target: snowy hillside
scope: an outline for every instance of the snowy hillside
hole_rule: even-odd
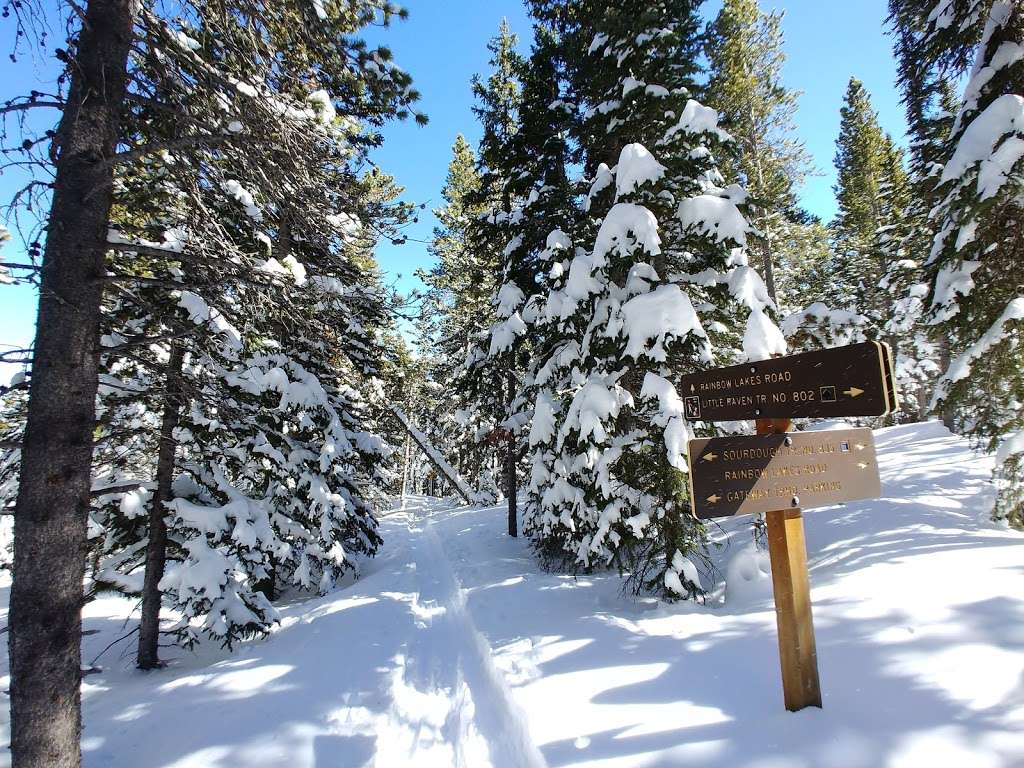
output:
[[[326,597],[284,607],[282,624],[268,640],[249,643],[234,655],[209,646],[192,655],[175,649],[169,670],[139,673],[119,645],[105,655],[84,686],[84,763],[91,768],[329,766],[399,767],[676,766],[754,768],[1000,767],[1024,766],[1024,536],[985,524],[992,501],[988,464],[935,422],[878,431],[884,498],[805,514],[824,708],[787,714],[782,701],[769,578],[743,550],[750,541],[749,520],[732,521],[722,535],[721,569],[735,579],[727,591],[718,585],[708,606],[635,601],[622,597],[616,575],[569,577],[539,572],[525,540],[503,536],[504,508],[449,507],[421,498],[383,518],[383,554],[364,566],[363,579]],[[86,662],[121,635],[131,604],[118,597],[90,603],[85,612]]]

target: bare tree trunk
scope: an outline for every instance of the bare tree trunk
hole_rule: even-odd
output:
[[[508,534],[513,537],[518,537],[517,502],[516,451],[516,441],[514,435],[510,429],[507,441],[505,464],[505,469],[508,505]],[[515,394],[515,375],[510,371],[507,380],[510,411]]]
[[[97,388],[100,306],[108,224],[113,194],[113,167],[108,161],[115,152],[126,89],[126,68],[138,0],[89,0],[77,45],[66,106],[55,139],[56,158],[51,208],[41,274],[39,309],[20,484],[15,517],[14,578],[10,601],[11,747],[16,768],[77,768],[81,762],[80,742],[81,614],[87,547],[86,534]]]
[[[172,497],[172,484],[175,466],[176,441],[173,434],[179,423],[182,406],[182,371],[184,351],[180,343],[174,340],[171,344],[165,379],[165,390],[156,475],[156,488],[149,506],[148,535],[137,659],[138,668],[146,670],[161,667],[158,654],[159,620],[162,598],[159,583],[164,574],[167,547],[166,504]]]
[[[943,336],[940,340],[939,345],[939,363],[940,371],[944,374],[949,370],[951,359],[951,353],[948,337]],[[941,421],[948,430],[953,431],[954,425],[954,415],[953,410],[946,401],[942,401]]]
[[[407,496],[410,477],[411,440],[410,436],[406,434],[404,443],[403,460],[401,487],[400,491],[402,508],[405,508],[405,497]]]
[[[764,239],[763,264],[764,276],[766,289],[769,296],[776,305],[778,305],[776,284],[774,274],[774,259],[771,240],[771,236],[766,230]]]
[[[763,212],[762,230],[764,234],[764,248],[762,256],[763,275],[767,292],[773,303],[778,304],[774,272],[774,258],[769,221],[772,214],[767,208],[759,206]],[[752,150],[751,155],[754,159],[758,185],[758,193],[765,193],[765,182],[760,145],[757,134],[753,134],[749,138]],[[751,126],[757,124],[751,107],[748,112]]]

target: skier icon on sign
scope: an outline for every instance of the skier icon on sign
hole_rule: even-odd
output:
[[[699,420],[701,412],[699,396],[689,396],[684,399],[684,409],[685,415],[688,420]]]

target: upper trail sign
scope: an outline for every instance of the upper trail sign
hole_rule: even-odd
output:
[[[865,342],[856,344],[716,369],[683,377],[676,388],[683,398],[686,418],[691,421],[728,421],[765,418],[818,418],[886,415],[899,408],[893,378],[892,354],[888,345],[880,342]]]

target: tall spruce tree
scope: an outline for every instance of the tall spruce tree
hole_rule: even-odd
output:
[[[928,262],[930,319],[951,340],[953,357],[936,390],[932,405],[953,407],[956,427],[995,453],[998,496],[994,514],[1016,525],[1024,524],[1024,390],[1020,351],[1024,301],[1020,286],[1024,284],[1021,194],[1024,183],[1024,60],[1016,54],[1024,37],[1024,7],[1018,2],[953,0],[940,6],[921,0],[904,0],[896,10],[896,17],[919,33],[909,58],[922,70],[943,72],[950,77],[968,74],[961,103],[952,125],[948,152],[937,179],[938,203],[932,214],[937,229]]]
[[[489,43],[491,73],[486,80],[474,76],[472,88],[476,101],[473,109],[483,129],[479,145],[479,170],[482,183],[474,201],[485,208],[483,214],[476,218],[468,234],[470,247],[486,259],[489,269],[482,286],[490,304],[476,319],[480,325],[466,356],[461,376],[464,390],[474,403],[476,421],[480,426],[476,439],[485,446],[489,462],[496,472],[505,476],[503,488],[512,498],[514,473],[507,460],[510,449],[506,428],[501,426],[515,393],[509,381],[507,366],[490,356],[490,329],[498,319],[494,297],[501,283],[503,263],[512,240],[509,230],[515,210],[521,201],[516,197],[529,173],[519,166],[515,142],[520,129],[523,93],[522,78],[525,67],[523,57],[517,52],[518,38],[503,18],[497,35]]]
[[[768,355],[786,346],[764,311],[771,300],[742,250],[750,228],[740,211],[747,197],[738,186],[725,187],[715,159],[725,135],[717,126],[717,113],[695,100],[700,28],[694,4],[682,2],[628,3],[582,2],[564,5],[538,1],[532,6],[537,18],[552,24],[563,40],[567,86],[564,99],[578,118],[573,127],[576,156],[591,181],[583,206],[590,220],[573,238],[557,235],[548,243],[549,281],[541,315],[547,335],[536,363],[536,405],[530,434],[531,476],[526,514],[527,528],[544,555],[585,568],[614,564],[629,572],[633,588],[680,596],[699,593],[699,578],[689,557],[701,557],[704,533],[687,511],[685,444],[691,428],[681,414],[672,378],[713,364]]]
[[[770,296],[778,303],[775,274],[776,267],[791,273],[788,264],[800,262],[812,234],[800,220],[794,190],[811,171],[811,160],[803,145],[795,136],[794,115],[796,111],[798,94],[785,88],[782,83],[782,68],[785,60],[780,12],[763,13],[756,0],[726,0],[716,18],[707,27],[705,50],[709,65],[709,78],[706,87],[707,103],[720,112],[723,126],[735,140],[726,146],[722,161],[728,176],[743,184],[751,199],[750,217],[760,236],[751,240],[749,251],[762,270]]]
[[[504,469],[509,505],[509,534],[518,534],[517,499],[516,495],[519,458],[525,451],[525,442],[529,427],[529,374],[542,334],[528,333],[528,324],[537,320],[539,296],[550,256],[549,241],[562,238],[575,229],[578,208],[568,173],[569,158],[567,136],[572,116],[560,97],[559,40],[549,27],[537,26],[531,55],[519,72],[523,87],[519,126],[510,141],[510,174],[507,186],[513,207],[510,212],[495,212],[494,219],[508,241],[501,253],[501,279],[492,300],[498,320],[491,328],[486,363],[498,375],[504,372],[505,406],[500,432],[505,444]]]
[[[829,303],[834,307],[854,313],[861,332],[868,337],[887,341],[898,351],[902,339],[895,334],[896,328],[888,322],[895,299],[886,288],[886,277],[892,267],[906,260],[901,249],[907,235],[906,212],[911,196],[909,178],[904,166],[902,152],[882,129],[863,84],[855,78],[851,78],[844,98],[835,161],[837,180],[835,188],[839,210],[832,224],[835,244],[834,262]]]
[[[930,214],[939,201],[937,181],[950,150],[949,143],[953,121],[959,109],[959,101],[951,80],[956,72],[925,53],[928,43],[927,19],[921,13],[921,3],[889,0],[889,19],[898,65],[898,79],[910,137],[909,168],[913,193],[907,212],[907,235],[901,246],[908,259],[894,267],[885,284],[896,298],[891,323],[898,327],[907,340],[897,366],[904,390],[910,393],[916,390],[918,411],[923,416],[927,411],[938,375],[950,364],[950,351],[956,344],[950,337],[950,329],[929,324],[926,309],[928,289],[927,264],[938,223]],[[944,423],[950,429],[955,428],[952,404],[944,403],[940,413]]]
[[[433,269],[419,273],[428,289],[422,301],[419,354],[426,363],[425,380],[443,385],[454,399],[454,406],[430,426],[429,434],[439,444],[453,445],[458,469],[471,480],[483,501],[493,501],[493,458],[491,449],[478,444],[478,438],[491,430],[490,420],[482,415],[477,407],[471,383],[467,381],[466,361],[471,352],[477,349],[493,311],[490,302],[494,284],[497,260],[493,252],[479,247],[476,237],[480,219],[489,211],[482,188],[481,174],[476,154],[461,133],[455,140],[442,195],[445,204],[434,212],[441,224],[435,228],[430,252],[438,260]]]
[[[174,320],[175,296],[192,323],[227,341],[239,327],[237,299],[270,298],[284,281],[259,279],[262,252],[253,246],[261,206],[311,189],[302,152],[311,147],[322,157],[322,133],[316,125],[339,106],[355,159],[380,140],[375,128],[391,117],[409,114],[415,96],[409,76],[392,65],[387,49],[371,49],[350,35],[368,22],[388,20],[397,10],[392,5],[362,0],[342,6],[294,2],[255,6],[245,2],[190,3],[166,17],[160,4],[92,1],[72,15],[70,53],[66,53],[61,123],[54,133],[18,144],[28,154],[51,139],[56,175],[43,258],[43,286],[18,493],[10,637],[12,664],[12,748],[18,766],[77,766],[79,762],[80,627],[98,367],[113,348],[99,344],[100,304],[105,287],[118,295],[164,284],[166,298],[106,336],[117,348],[144,351],[163,364],[148,385],[166,392],[162,405],[182,402],[175,387],[175,335],[184,329]],[[159,193],[121,215],[115,178],[169,172],[182,193],[192,231],[170,227],[177,211],[154,210]],[[252,220],[246,238],[217,217],[230,203]],[[148,531],[158,530],[166,511],[156,501],[150,508]],[[230,293],[254,275],[265,291]],[[109,252],[147,256],[134,262],[106,258]],[[151,347],[169,344],[172,355],[161,362]],[[232,276],[218,292],[206,278]],[[159,558],[148,559],[154,581],[158,588]],[[182,186],[189,173],[211,185]],[[108,237],[113,221],[125,224],[120,237]],[[12,3],[17,19],[36,10]],[[241,180],[261,179],[255,196]],[[144,335],[149,328],[161,328],[156,339]],[[208,289],[211,303],[192,287]],[[174,473],[159,475],[163,489]],[[262,202],[259,190],[275,185]],[[161,423],[173,435],[173,418]],[[118,430],[109,439],[130,439]]]

